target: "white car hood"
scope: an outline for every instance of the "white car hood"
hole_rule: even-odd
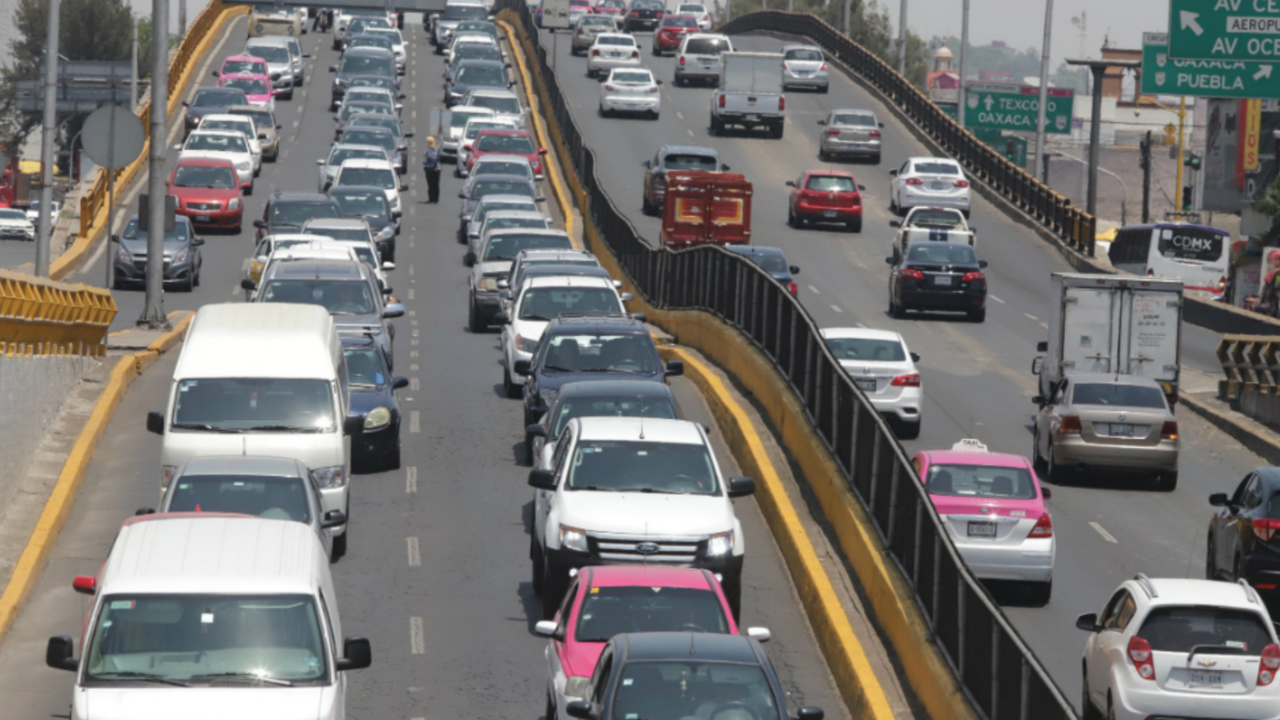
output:
[[[734,529],[734,518],[731,507],[723,496],[703,496],[649,493],[575,491],[562,491],[560,507],[560,523],[589,531],[635,537],[668,537],[705,536]]]
[[[228,455],[267,456],[294,458],[313,468],[338,466],[346,464],[343,436],[337,431],[326,433],[259,432],[255,433],[229,434],[170,430],[165,433],[162,448],[162,464],[176,466],[194,457]]]
[[[78,690],[77,695],[81,720],[228,720],[316,720],[330,716],[321,705],[332,704],[333,689],[325,687],[278,687],[186,688],[158,686],[154,688],[106,688],[98,687]]]
[[[512,319],[512,328],[516,335],[526,338],[537,340],[541,338],[550,321],[524,320]]]
[[[15,218],[0,218],[0,226],[15,226],[25,228],[29,227],[33,225],[33,221],[28,218],[19,219]]]
[[[478,262],[475,266],[475,274],[477,278],[492,274],[507,273],[510,271],[513,262],[509,260],[503,260],[499,261]]]

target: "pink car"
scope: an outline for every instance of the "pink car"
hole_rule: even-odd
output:
[[[241,72],[236,74],[222,77],[219,81],[219,86],[239,89],[244,92],[250,104],[274,111],[274,95],[278,92],[272,89],[270,78],[268,75]]]
[[[213,75],[218,78],[220,85],[225,78],[245,73],[252,75],[269,76],[269,70],[266,61],[260,58],[245,55],[229,56],[225,59],[219,71],[214,71]]]
[[[1044,604],[1049,601],[1052,589],[1052,573],[1055,551],[1052,521],[1044,502],[1051,496],[1049,488],[1042,488],[1030,462],[1023,456],[991,452],[978,440],[964,439],[947,450],[917,451],[912,462],[963,559],[976,577],[986,580],[1011,580],[1030,584],[1033,603]]]
[[[738,634],[738,629],[717,578],[708,570],[678,567],[618,565],[586,567],[576,575],[554,620],[541,621],[536,624],[536,632],[550,638],[546,652],[549,675],[546,720],[570,720],[564,709],[569,701],[582,698],[589,687],[590,677],[607,641],[618,633],[676,631]],[[747,634],[762,643],[771,636],[766,628],[748,628]]]
[[[591,9],[592,14],[605,14],[620,17],[625,10],[626,6],[625,0],[596,0]]]

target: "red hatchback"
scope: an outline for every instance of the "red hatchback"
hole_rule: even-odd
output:
[[[230,160],[210,158],[183,158],[178,161],[168,181],[168,193],[177,197],[177,213],[187,216],[196,227],[227,229],[239,232],[242,224],[244,201],[234,165]]]
[[[847,172],[828,170],[805,171],[797,181],[787,181],[786,185],[792,188],[789,201],[788,222],[792,227],[802,228],[809,222],[843,223],[851,232],[861,232],[863,207],[860,192],[866,188],[857,184],[853,175]]]
[[[664,17],[653,39],[652,50],[654,55],[661,55],[665,52],[677,50],[684,36],[688,34],[699,32],[697,18],[692,15],[669,15]]]
[[[468,149],[467,164],[468,171],[473,170],[476,160],[487,155],[506,155],[523,156],[528,160],[538,180],[544,179],[544,170],[542,158],[548,151],[544,148],[539,148],[528,131],[486,129],[480,131]]]

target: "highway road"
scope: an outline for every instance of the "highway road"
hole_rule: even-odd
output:
[[[445,173],[441,205],[426,205],[423,179],[414,171],[392,284],[409,312],[399,323],[395,367],[413,381],[399,396],[404,417],[403,470],[354,477],[349,554],[334,566],[340,610],[348,632],[372,638],[374,666],[351,674],[347,717],[383,720],[462,717],[515,719],[541,717],[545,691],[544,640],[531,633],[540,608],[530,588],[527,533],[531,507],[519,403],[502,397],[497,334],[472,335],[466,329],[466,278],[455,239],[457,181]],[[70,589],[71,576],[96,572],[120,524],[138,507],[156,504],[160,439],[143,431],[144,412],[164,406],[176,355],[169,354],[134,383],[107,430],[47,566],[0,650],[0,690],[6,719],[39,720],[68,713],[73,675],[44,667],[46,637],[79,633],[88,602]],[[743,623],[771,627],[774,638],[766,647],[789,693],[789,705],[819,704],[836,720],[848,717],[817,647],[779,554],[752,499],[736,502],[749,549],[744,578]],[[315,188],[315,161],[332,137],[326,66],[337,60],[325,36],[304,36],[306,50],[318,53],[306,91],[278,106],[287,141],[279,163],[266,165],[248,205],[251,214],[260,213],[271,188],[306,191]],[[167,311],[238,299],[242,267],[251,249],[250,234],[207,236],[203,286],[190,294],[166,294]],[[431,54],[419,21],[411,16],[404,32],[411,43],[405,120],[419,129],[418,149],[429,109],[440,101],[442,60]],[[690,382],[677,378],[673,384],[682,407],[694,420],[713,422]],[[123,327],[140,311],[140,292],[118,292]],[[245,30],[242,19],[232,29],[233,40],[215,49],[219,59],[235,49]],[[737,469],[715,432],[716,451],[727,473]],[[101,260],[86,273],[99,278]]]
[[[948,447],[962,437],[978,437],[994,451],[1030,454],[1036,378],[1029,372],[1037,341],[1046,339],[1049,273],[1072,270],[1054,249],[975,193],[972,222],[978,229],[978,255],[991,263],[986,272],[990,290],[986,323],[973,324],[956,315],[923,315],[895,321],[887,312],[887,258],[894,232],[888,225],[888,172],[912,156],[932,154],[869,91],[834,71],[829,94],[788,91],[786,131],[782,140],[767,139],[763,134],[714,137],[709,133],[709,87],[677,88],[672,81],[674,58],[651,56],[649,35],[639,39],[645,66],[663,81],[661,119],[605,119],[597,116],[599,85],[585,74],[585,59],[570,56],[568,42],[560,41],[555,72],[587,145],[597,153],[597,173],[613,200],[650,242],[656,243],[660,220],[641,213],[642,165],[664,143],[715,147],[723,161],[755,183],[752,244],[780,247],[801,271],[796,278],[800,299],[820,327],[860,326],[901,331],[912,351],[918,352],[926,401],[921,438],[905,443],[908,451]],[[1203,577],[1208,493],[1231,491],[1248,470],[1266,463],[1185,409],[1178,412],[1183,447],[1179,487],[1172,493],[1157,492],[1147,483],[1115,478],[1096,478],[1054,487],[1050,506],[1058,542],[1053,599],[1046,607],[1029,607],[1021,588],[992,586],[995,595],[1071,700],[1079,703],[1080,655],[1086,637],[1073,626],[1077,614],[1099,611],[1118,583],[1140,571],[1152,576]],[[783,183],[820,166],[850,170],[864,186],[864,226],[860,235],[833,229],[794,230],[786,224],[788,191]],[[817,157],[820,118],[835,108],[873,108],[884,123],[882,165],[820,162]],[[1213,352],[1219,335],[1203,328],[1184,325],[1184,364],[1219,375]],[[772,37],[734,37],[739,50],[779,51],[784,43]]]

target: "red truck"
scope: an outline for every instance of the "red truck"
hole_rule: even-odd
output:
[[[708,243],[721,244],[748,244],[750,239],[753,186],[742,174],[701,171],[674,171],[667,174],[663,217],[660,240],[664,246],[676,248]]]

